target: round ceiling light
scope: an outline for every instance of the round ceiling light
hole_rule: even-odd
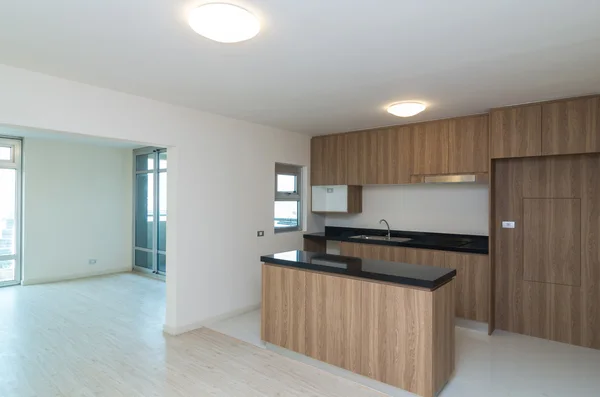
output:
[[[421,112],[426,109],[426,105],[422,103],[418,102],[402,102],[398,103],[388,106],[387,110],[389,113],[399,117],[410,117],[415,115]]]
[[[260,24],[257,18],[248,11],[242,8],[231,4],[221,3],[208,3],[193,9],[189,14],[188,22],[191,28],[197,33],[209,39],[223,43],[232,43],[244,41],[254,37],[260,32]]]

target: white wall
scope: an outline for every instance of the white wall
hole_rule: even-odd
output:
[[[307,136],[231,119],[11,67],[0,65],[0,124],[5,124],[135,141],[168,147],[169,164],[167,249],[168,255],[166,330],[173,332],[189,329],[210,318],[260,303],[260,254],[297,248],[302,246],[302,232],[274,235],[273,218],[274,162],[280,162],[307,166],[309,162],[310,140]],[[319,230],[315,216],[308,214],[307,230]],[[265,238],[256,238],[256,230],[266,230]]]
[[[363,186],[363,210],[361,214],[351,215],[328,215],[326,219],[326,226],[337,226],[375,228],[386,228],[378,223],[381,218],[385,218],[389,222],[392,229],[399,230],[482,235],[488,235],[488,187],[483,185],[459,184],[421,185],[381,186]]]
[[[25,139],[23,163],[24,190],[23,245],[23,284],[30,284],[122,271],[131,270],[132,242],[132,150],[41,139]],[[97,259],[96,265],[90,265],[88,259]]]

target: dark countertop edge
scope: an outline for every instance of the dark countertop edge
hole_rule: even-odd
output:
[[[417,244],[409,242],[401,242],[377,240],[362,240],[339,236],[327,236],[321,233],[315,234],[308,233],[303,235],[303,238],[321,241],[332,241],[347,242],[363,244],[367,244],[382,245],[426,249],[454,252],[471,253],[476,254],[489,255],[489,248],[483,249],[477,248],[441,246],[424,244]]]
[[[320,265],[314,265],[309,263],[303,262],[285,260],[273,258],[266,256],[260,256],[260,262],[281,266],[303,270],[307,270],[336,275],[343,277],[363,279],[369,281],[377,281],[395,284],[399,286],[424,288],[432,291],[443,285],[456,276],[456,270],[454,269],[434,282],[430,281],[388,275],[376,273],[364,272],[361,276],[345,274],[345,269]]]

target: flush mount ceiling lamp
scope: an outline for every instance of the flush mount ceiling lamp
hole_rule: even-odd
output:
[[[400,117],[410,117],[415,115],[421,112],[426,109],[426,105],[422,103],[418,102],[400,102],[402,103],[391,104],[386,110],[391,114]]]
[[[188,18],[188,22],[191,28],[197,33],[209,39],[223,43],[234,43],[248,40],[256,36],[260,30],[260,24],[257,18],[247,10],[232,4],[220,3],[208,3],[193,9],[189,14]]]

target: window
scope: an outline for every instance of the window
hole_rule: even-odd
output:
[[[277,163],[275,166],[275,191],[274,214],[274,229],[276,233],[288,231],[296,231],[301,230],[301,215],[302,201],[301,197],[302,171],[302,167],[298,166]]]
[[[21,140],[0,137],[0,287],[8,285],[14,285],[21,282],[20,244],[21,237],[21,216],[20,212],[21,204]]]

